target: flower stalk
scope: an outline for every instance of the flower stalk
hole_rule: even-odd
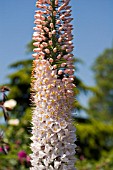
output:
[[[34,45],[35,47],[33,56],[35,59],[33,62],[32,81],[31,85],[32,97],[33,110],[32,117],[32,134],[31,141],[32,139],[31,148],[32,152],[31,157],[31,170],[75,170],[74,163],[75,165],[75,145],[74,143],[76,139],[75,133],[75,129],[72,124],[71,112],[73,108],[74,96],[73,88],[76,86],[73,83],[74,78],[73,53],[72,55],[73,45],[72,41],[73,37],[71,32],[73,28],[70,23],[72,19],[71,17],[71,12],[69,4],[70,0],[38,0],[36,3],[37,10],[35,16],[35,22],[36,26],[34,28],[35,31],[33,35]]]

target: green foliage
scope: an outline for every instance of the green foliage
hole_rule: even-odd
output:
[[[30,80],[32,65],[32,60],[26,60],[24,61],[20,61],[10,65],[10,69],[11,68],[15,69],[15,72],[9,75],[8,74],[9,81],[10,79],[8,86],[11,90],[8,96],[8,99],[13,99],[17,101],[17,105],[14,110],[11,111],[10,115],[10,119],[13,118],[18,118],[20,122],[19,125],[16,126],[12,125],[6,125],[8,126],[3,125],[2,129],[4,129],[5,133],[5,135],[4,140],[9,144],[10,148],[8,155],[4,155],[4,154],[1,150],[0,155],[0,170],[5,170],[10,169],[8,170],[13,170],[17,169],[18,170],[22,170],[29,169],[29,162],[24,161],[24,163],[21,163],[18,159],[18,153],[21,151],[25,151],[28,156],[30,152],[29,143],[30,145],[30,137],[31,123],[30,125],[31,118],[30,99]]]
[[[113,164],[113,128],[112,124],[106,124],[99,121],[91,120],[87,123],[81,123],[77,125],[75,124],[75,125],[77,129],[77,153],[78,157],[77,161],[76,166],[78,170],[97,170],[95,169],[102,170],[112,170]]]
[[[91,98],[90,97],[89,103],[89,107],[88,112],[92,115],[96,117],[94,118],[100,118],[103,120],[111,120],[113,117],[113,83],[113,49],[107,49],[98,57],[97,58],[93,66],[93,70],[95,75],[96,86],[94,88],[94,92],[95,92]]]
[[[8,76],[9,80],[10,78],[10,84],[8,85],[11,89],[11,91],[8,97],[11,98],[15,99],[17,102],[17,106],[13,112],[13,115],[16,115],[16,117],[20,118],[24,113],[29,106],[30,108],[30,80],[32,65],[32,60],[23,60],[25,61],[20,61],[10,65],[10,68],[16,69],[17,70],[13,73],[9,75]]]

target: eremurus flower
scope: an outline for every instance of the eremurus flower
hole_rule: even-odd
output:
[[[72,124],[71,112],[73,107],[74,98],[74,94],[73,90],[74,86],[73,82],[74,78],[73,75],[74,71],[73,66],[73,54],[71,54],[73,47],[71,40],[73,39],[71,32],[72,28],[70,14],[71,10],[69,4],[68,6],[70,0],[38,0],[36,3],[36,7],[40,9],[36,11],[35,18],[35,23],[36,25],[34,29],[33,40],[35,40],[34,45],[35,47],[33,57],[36,59],[33,61],[32,84],[31,82],[32,98],[33,107],[32,120],[32,134],[31,141],[32,139],[31,149],[33,153],[31,155],[31,170],[75,170],[74,163],[75,165],[75,145],[74,143],[76,139],[75,133],[75,129]]]

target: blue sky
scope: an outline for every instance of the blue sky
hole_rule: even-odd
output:
[[[74,19],[73,22],[74,32],[73,30],[74,38],[74,47],[75,45],[74,54],[79,58],[85,63],[82,65],[78,65],[79,69],[78,73],[74,73],[78,76],[88,85],[94,85],[93,75],[90,68],[95,59],[98,55],[102,53],[105,48],[111,48],[113,43],[113,0],[71,0],[72,10],[72,15]],[[35,4],[36,0],[19,0],[21,1],[15,0],[0,0],[0,73],[1,71],[0,78],[0,84],[9,81],[6,77],[11,71],[7,66],[12,63],[19,60],[31,58],[31,55],[26,55],[26,44],[31,40],[33,31],[33,27]],[[87,100],[82,94],[81,102],[84,103],[84,99]]]

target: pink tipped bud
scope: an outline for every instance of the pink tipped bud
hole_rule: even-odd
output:
[[[60,70],[58,71],[58,75],[60,75],[64,72],[61,70]]]
[[[64,19],[65,15],[61,15],[60,18],[61,20]]]
[[[35,46],[39,46],[40,43],[38,42],[34,42],[33,45]]]
[[[72,51],[72,48],[68,48],[70,49],[66,49],[66,53],[67,51],[68,53]]]
[[[74,78],[68,78],[68,82],[70,82],[70,83],[74,81]]]
[[[42,42],[42,44],[45,48],[46,47],[49,45],[45,42]]]
[[[65,82],[67,81],[67,78],[63,78],[62,81]]]
[[[52,33],[50,31],[49,33],[49,38],[53,37],[52,36]]]
[[[52,57],[51,59],[50,57],[49,62],[52,63],[53,61]]]
[[[65,67],[66,65],[66,63],[62,63],[61,66],[61,67]]]
[[[71,69],[67,69],[63,72],[66,74],[68,74],[70,70]]]
[[[63,29],[62,25],[60,28],[59,26],[59,31],[62,31]]]
[[[51,18],[49,15],[47,18],[50,22]]]
[[[73,59],[74,58],[70,57],[69,56],[68,61],[73,61]]]
[[[49,49],[45,49],[45,51],[48,55],[50,52],[50,50]]]
[[[35,53],[31,55],[33,56],[33,57],[37,59],[39,58],[39,54]]]
[[[60,20],[56,20],[56,24],[60,24]]]
[[[50,27],[53,28],[54,27],[53,23],[50,23]]]
[[[68,55],[64,55],[63,57],[66,61],[68,59]]]
[[[41,52],[42,49],[40,48],[34,48],[34,50],[32,51],[37,52]]]
[[[44,27],[44,30],[47,32],[49,32],[49,29],[46,27]]]
[[[49,42],[49,45],[52,45],[53,44],[51,39]]]
[[[58,42],[61,42],[62,40],[61,36],[58,40]]]
[[[56,30],[54,30],[53,29],[52,34],[56,34]]]
[[[53,65],[53,68],[56,69],[57,67],[57,65]]]
[[[54,52],[56,53],[57,52],[57,48],[54,48],[53,51]]]
[[[53,10],[52,6],[49,6],[49,10],[53,11]]]
[[[67,46],[68,45],[64,45],[60,48],[63,50],[65,50]]]
[[[53,15],[56,16],[57,12],[55,11],[53,11]]]
[[[44,22],[45,18],[44,16],[43,16],[41,16],[41,20],[43,20]]]
[[[55,0],[55,4],[57,7],[58,3],[58,0]]]
[[[61,58],[61,54],[60,53],[57,57],[57,59],[60,59]]]

